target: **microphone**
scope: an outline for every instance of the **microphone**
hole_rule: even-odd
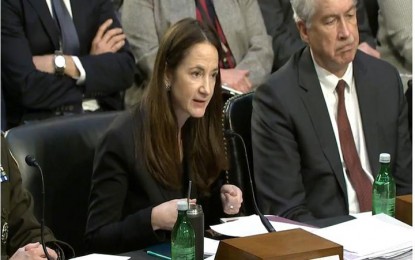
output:
[[[45,187],[43,173],[42,169],[35,158],[30,155],[25,156],[25,161],[29,166],[37,168],[39,171],[41,176],[42,192],[42,196],[41,215],[41,242],[45,255],[48,260],[52,260],[52,258],[48,253],[46,249],[46,245],[44,239],[44,228],[45,230],[44,223],[44,219],[45,199]]]
[[[275,232],[274,228],[269,221],[261,212],[259,209],[258,204],[257,204],[255,195],[252,181],[252,177],[249,166],[249,162],[247,154],[246,147],[243,137],[239,134],[232,130],[228,129],[226,130],[225,131],[225,136],[238,138],[241,142],[244,150],[245,159],[248,164],[248,165],[247,169],[248,173],[250,188],[252,193],[252,197],[255,211],[258,215],[259,216],[262,223],[269,233],[270,232]]]

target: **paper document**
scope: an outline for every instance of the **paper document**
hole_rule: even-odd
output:
[[[205,237],[204,240],[204,254],[207,255],[212,255],[216,254],[219,244],[219,242],[221,241],[208,238]]]
[[[318,258],[309,259],[312,260],[340,260],[340,259],[339,255],[332,255],[334,256],[330,256]]]
[[[242,237],[261,234],[268,233],[268,232],[263,225],[258,215],[252,215],[250,216],[241,217],[237,220],[233,221],[211,226],[210,225],[211,229],[218,233],[229,236],[236,237]],[[315,228],[308,227],[301,225],[291,224],[287,223],[270,221],[271,225],[273,226],[276,231],[280,231],[298,228],[301,228],[307,231],[314,230]]]
[[[72,260],[126,260],[131,258],[127,256],[126,256],[104,255],[106,254],[90,254],[88,255],[82,256],[80,257],[72,258]]]
[[[243,94],[243,92],[233,89],[227,85],[223,84],[222,85],[222,89],[228,92],[228,93],[232,95],[236,95]]]
[[[372,216],[366,216],[332,226],[311,231],[315,234],[339,244],[343,245],[345,253],[345,259],[364,259],[369,257],[373,258],[382,256],[389,257],[398,255],[412,250],[413,232],[411,227],[393,218],[383,214]]]

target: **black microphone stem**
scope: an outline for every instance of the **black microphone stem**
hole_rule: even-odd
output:
[[[225,135],[233,136],[238,138],[242,143],[242,144],[244,151],[245,159],[248,165],[247,164],[247,169],[250,185],[249,185],[251,190],[254,207],[255,210],[264,226],[267,230],[269,232],[276,232],[274,228],[267,218],[263,215],[259,209],[256,199],[253,186],[251,172],[249,166],[249,161],[247,156],[247,152],[245,143],[241,135],[231,130],[225,130]]]
[[[47,251],[46,246],[44,239],[44,235],[45,223],[44,219],[45,203],[45,188],[44,181],[43,172],[40,166],[36,163],[38,169],[41,174],[42,186],[42,196],[41,221],[41,243],[45,254],[47,259],[49,260],[53,260]]]
[[[46,245],[44,239],[44,235],[45,223],[44,219],[45,201],[45,190],[44,177],[42,169],[36,160],[36,159],[29,155],[25,158],[26,163],[30,166],[37,168],[39,170],[41,177],[42,190],[41,194],[42,196],[41,215],[41,244],[46,257],[49,260],[53,260],[53,259],[49,254],[46,248]]]

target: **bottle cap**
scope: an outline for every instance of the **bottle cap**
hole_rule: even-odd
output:
[[[189,208],[188,207],[187,201],[183,200],[179,200],[177,203],[177,209],[180,211],[185,211]]]
[[[389,163],[390,161],[390,154],[386,153],[381,153],[379,157],[379,162],[382,163]]]

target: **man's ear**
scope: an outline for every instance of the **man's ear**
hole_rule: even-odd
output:
[[[308,32],[308,28],[306,27],[306,23],[303,21],[298,21],[296,24],[301,38],[304,42],[308,44],[309,42]]]

